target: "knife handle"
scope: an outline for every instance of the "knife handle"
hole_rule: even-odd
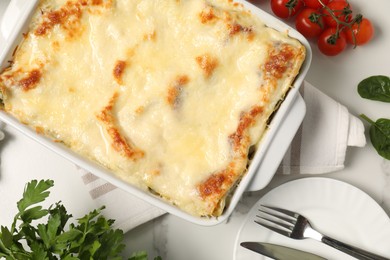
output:
[[[339,250],[345,253],[358,259],[365,260],[390,260],[389,258],[386,258],[364,250],[347,244],[327,236],[323,236],[321,240],[321,241],[327,245]]]

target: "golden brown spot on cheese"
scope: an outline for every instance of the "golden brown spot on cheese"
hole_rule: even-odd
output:
[[[286,71],[292,64],[293,59],[295,55],[294,49],[289,45],[285,44],[280,45],[282,46],[277,46],[273,47],[268,57],[266,63],[265,61],[264,70],[265,74],[277,79],[279,79],[283,77]]]
[[[150,33],[144,35],[143,39],[146,41],[155,41],[156,39],[156,31],[154,31]]]
[[[222,189],[223,188],[221,188],[226,178],[225,174],[223,173],[217,173],[219,174],[214,174],[209,177],[206,181],[202,183],[198,186],[198,190],[202,198],[205,198],[209,196],[221,193]]]
[[[113,140],[112,147],[118,152],[119,152],[127,157],[131,159],[136,159],[137,157],[141,157],[144,155],[143,152],[137,151],[132,148],[128,143],[125,138],[124,138],[116,127],[111,127],[107,129],[108,133]]]
[[[255,106],[248,112],[243,114],[240,119],[238,126],[235,132],[228,137],[231,141],[233,145],[233,148],[236,152],[241,147],[242,147],[243,143],[247,142],[249,138],[249,136],[245,134],[248,128],[249,129],[256,121],[256,117],[262,113],[263,112],[263,108],[259,106]]]
[[[144,152],[140,150],[135,148],[120,132],[120,131],[116,125],[115,118],[113,111],[114,105],[119,95],[116,92],[110,100],[108,105],[97,115],[97,118],[105,124],[107,133],[111,137],[112,141],[111,145],[112,145],[113,149],[122,155],[132,160],[136,160],[144,156]]]
[[[223,11],[223,20],[225,23],[226,24],[227,24],[233,20],[233,19],[232,15],[228,12],[227,11]]]
[[[159,169],[154,169],[156,170],[152,170],[151,173],[153,176],[157,176],[161,174],[161,170]]]
[[[78,0],[82,6],[105,6],[110,5],[112,4],[112,0]]]
[[[126,62],[121,60],[118,60],[115,64],[113,71],[113,75],[115,79],[118,84],[122,84],[122,78],[124,71],[126,67]]]
[[[206,23],[210,23],[216,20],[217,18],[217,17],[214,12],[214,9],[210,6],[208,6],[199,13],[199,16],[201,23],[206,24]]]
[[[54,50],[58,51],[60,47],[60,45],[58,41],[55,41],[51,42],[51,45]]]
[[[239,24],[235,23],[236,24],[229,24],[227,25],[229,33],[229,36],[234,36],[240,33],[244,33],[247,37],[248,41],[252,41],[254,38],[254,33],[252,28],[243,26]]]
[[[182,86],[188,83],[189,81],[189,77],[186,75],[180,75],[182,76],[178,76],[176,79],[175,84],[179,86]]]
[[[228,25],[229,29],[229,35],[232,36],[242,31],[243,29],[243,27],[241,25],[237,24],[230,25],[230,24]]]
[[[169,104],[173,107],[175,107],[179,104],[178,103],[179,96],[182,90],[183,86],[189,82],[189,77],[186,75],[179,75],[181,76],[177,76],[177,77],[174,81],[169,87],[168,89],[168,93],[166,99],[168,103]]]
[[[103,14],[104,10],[109,8],[112,7],[113,1],[114,0],[79,0],[81,4],[83,7],[87,7],[86,10],[89,14],[94,15],[99,15]]]
[[[143,113],[145,111],[145,107],[143,106],[138,107],[135,111],[135,113],[139,115]]]
[[[57,25],[58,25],[67,30],[69,36],[73,36],[76,32],[76,31],[81,29],[79,25],[79,21],[82,15],[81,6],[79,2],[74,2],[68,1],[63,7],[58,10],[49,11],[43,15],[43,20],[36,29],[34,33],[37,36],[44,36]]]
[[[167,102],[172,106],[176,105],[175,104],[180,91],[179,90],[177,87],[169,87],[168,89]]]
[[[237,180],[237,176],[235,176],[235,171],[236,171],[235,167],[238,166],[232,160],[226,168],[221,171],[211,175],[204,181],[197,186],[197,189],[201,198],[205,199],[208,197],[212,197],[221,199],[225,195],[226,190],[231,186],[231,184]],[[214,204],[214,211],[219,201],[218,199],[213,200]]]
[[[217,58],[213,57],[212,56],[208,54],[204,54],[204,55],[196,57],[196,61],[201,69],[202,69],[206,78],[209,78],[212,74],[218,65],[219,64]]]
[[[104,2],[102,0],[92,0],[92,5],[100,5]]]
[[[35,70],[30,71],[27,76],[19,81],[19,84],[25,92],[32,89],[36,87],[40,80],[42,75],[40,71],[37,69],[33,69]]]
[[[45,131],[43,127],[39,126],[36,126],[35,129],[36,133],[39,134],[44,134]]]

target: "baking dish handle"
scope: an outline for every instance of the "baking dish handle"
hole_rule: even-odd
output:
[[[29,19],[32,13],[32,11],[36,6],[39,0],[1,0],[0,6],[0,10],[3,10],[3,12],[0,11],[0,49],[1,53],[0,57],[4,59],[3,55],[9,51],[9,48],[13,47],[12,45],[15,40],[19,37],[21,37],[21,31],[24,27],[26,23]]]
[[[263,189],[271,180],[273,176],[268,174],[270,178],[266,178],[262,173],[275,173],[287,150],[288,150],[289,146],[300,126],[303,120],[306,113],[306,106],[302,97],[299,93],[290,107],[290,111],[285,115],[284,120],[281,125],[278,129],[274,137],[272,142],[266,152],[266,153],[253,178],[247,187],[246,191],[255,191]],[[273,163],[266,163],[271,162]]]
[[[10,0],[7,6],[7,0],[0,5],[4,5],[5,9],[1,21],[1,35],[3,39],[7,40],[10,36],[13,31],[15,31],[17,25],[24,21],[23,17],[24,18],[30,14],[32,9],[34,8],[38,1],[34,0],[30,1],[22,0]]]

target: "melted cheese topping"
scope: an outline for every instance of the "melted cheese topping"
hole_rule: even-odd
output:
[[[30,29],[15,55],[12,65],[1,74],[0,82],[5,110],[38,131],[64,143],[78,153],[102,164],[119,177],[143,189],[150,189],[183,210],[198,216],[220,215],[223,209],[225,197],[244,174],[247,166],[249,148],[258,143],[266,129],[267,120],[290,86],[299,69],[305,54],[303,46],[286,35],[269,28],[238,4],[231,1],[218,0],[42,0],[31,23]]]

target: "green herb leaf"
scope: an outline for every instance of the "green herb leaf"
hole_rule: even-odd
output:
[[[41,260],[49,259],[47,255],[46,249],[45,248],[43,244],[39,243],[33,243],[31,246],[32,251],[31,255],[31,259],[34,260],[38,260],[43,259]]]
[[[376,76],[372,76],[365,79],[361,81],[358,85],[358,92],[360,96],[367,99],[385,102],[390,102],[390,78],[386,76],[378,75]]]
[[[61,234],[57,237],[57,243],[62,244],[70,243],[71,241],[78,240],[83,234],[80,230],[76,229],[71,229]]]
[[[371,124],[370,130],[369,130],[371,142],[378,153],[380,155],[386,159],[390,160],[390,119],[381,118],[379,119],[375,122],[363,114],[361,117]]]
[[[147,253],[144,251],[139,251],[141,252],[136,252],[132,254],[130,258],[127,260],[148,260]]]
[[[0,237],[1,241],[5,248],[10,248],[13,243],[13,237],[11,233],[7,227],[1,226],[1,235]]]
[[[24,191],[23,196],[23,197],[17,204],[18,209],[20,212],[24,212],[26,208],[34,204],[36,204],[45,200],[49,195],[49,191],[46,191],[50,188],[54,186],[54,181],[50,180],[45,180],[47,181],[42,180],[38,182],[37,180],[33,180],[27,184]]]
[[[29,223],[33,220],[36,220],[41,218],[47,215],[48,214],[48,210],[44,209],[42,209],[42,206],[37,206],[32,208],[31,208],[24,211],[20,216],[24,223]]]
[[[103,259],[115,257],[119,256],[120,252],[122,252],[126,245],[122,244],[123,236],[123,232],[124,231],[116,229],[118,230],[110,230],[104,233],[99,240],[101,241],[101,247],[96,251],[95,256],[99,259]]]
[[[28,244],[30,244],[38,240],[36,231],[35,227],[34,227],[30,225],[26,225],[22,227],[19,233],[14,235],[14,240],[20,241],[18,240],[24,239],[26,240]]]

